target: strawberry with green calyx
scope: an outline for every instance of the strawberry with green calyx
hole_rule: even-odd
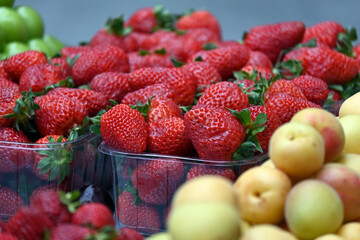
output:
[[[72,217],[72,222],[77,225],[87,226],[91,226],[91,228],[98,229],[100,229],[106,226],[110,226],[113,227],[115,226],[115,222],[113,218],[112,214],[109,208],[105,205],[101,203],[92,202],[90,203],[86,203],[80,206],[75,212]]]
[[[261,75],[261,76],[267,79],[269,79],[274,76],[274,72],[273,74],[272,69],[264,67],[256,67],[249,65],[247,65],[242,68],[241,69],[241,73],[243,73],[245,72],[249,74],[250,78],[246,78],[246,79],[250,79],[255,81],[260,79],[260,73]],[[238,80],[239,78],[235,76]]]
[[[17,87],[11,84],[17,84],[6,80],[10,83],[6,83],[4,79],[0,84],[0,127],[10,126],[13,124],[14,120],[13,118],[7,118],[6,116],[12,115],[10,114],[14,115],[14,109],[17,103],[16,101],[20,98],[21,98],[21,95],[18,89],[18,85]]]
[[[264,131],[268,127],[263,125],[267,122],[267,117],[265,113],[261,113],[257,115],[254,122],[251,117],[250,110],[248,109],[244,109],[240,112],[234,110],[228,109],[232,115],[236,117],[241,123],[244,127],[246,136],[244,141],[237,149],[232,155],[232,159],[243,159],[254,156],[256,151],[263,153],[263,150],[260,143],[256,137],[256,134]]]
[[[177,19],[176,15],[172,14],[169,10],[164,8],[163,5],[156,5],[153,9],[156,22],[156,24],[152,29],[153,33],[154,32],[160,29],[164,29],[169,31],[173,31],[177,28],[175,28],[175,23]]]
[[[171,59],[164,48],[160,49],[158,49],[151,52],[147,50],[139,50],[138,52],[128,53],[130,69],[130,73],[131,72],[137,69],[148,67],[161,67],[168,68],[173,67],[173,63],[172,63]]]
[[[70,223],[62,223],[57,225],[56,225],[46,237],[45,235],[45,240],[73,240],[86,239],[86,237],[90,236],[92,232],[90,228],[80,226]]]
[[[271,61],[268,56],[264,53],[260,51],[252,51],[251,50],[249,59],[245,66],[252,66],[256,68],[258,67],[262,67],[270,69],[274,68],[273,67],[273,65]]]
[[[60,57],[55,57],[51,59],[50,58],[50,63],[56,66],[60,67],[61,70],[67,78],[68,77],[71,75],[71,69],[73,65],[72,61],[69,59],[71,58],[67,59]]]
[[[339,33],[338,37],[338,41],[336,44],[335,50],[344,54],[350,57],[355,57],[356,55],[353,50],[353,42],[357,40],[357,35],[356,30],[354,27],[350,27],[352,28],[346,29],[345,33]]]
[[[338,93],[340,93],[341,100],[342,99],[346,99],[358,92],[360,91],[360,74],[357,74],[352,80],[342,84],[332,84],[328,85],[328,86],[330,90],[334,90],[336,91],[335,96],[337,96],[338,97],[334,99],[337,100],[339,99]]]
[[[65,205],[70,213],[75,213],[77,209],[81,206],[81,204],[79,200],[81,195],[81,192],[76,190],[71,192],[67,192],[59,191],[58,194],[59,194],[61,203]]]
[[[62,58],[67,60],[71,67],[75,64],[73,64],[73,59],[75,60],[79,57],[84,53],[89,51],[93,48],[91,46],[87,46],[87,45],[85,46],[67,46],[61,49],[61,56]]]

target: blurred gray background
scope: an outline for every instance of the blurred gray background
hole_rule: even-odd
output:
[[[209,10],[217,17],[222,26],[223,36],[224,40],[241,40],[244,31],[248,31],[252,27],[256,25],[268,24],[283,21],[299,20],[304,22],[308,26],[322,21],[333,20],[341,23],[344,27],[353,26],[357,28],[360,39],[360,0],[346,0],[342,1],[332,0],[253,0],[249,1],[233,0],[173,0],[169,1],[155,0],[126,0],[30,0],[15,0],[15,5],[28,5],[36,9],[41,15],[45,23],[45,32],[54,35],[68,45],[76,45],[82,41],[89,41],[94,34],[101,28],[109,17],[116,17],[123,13],[126,19],[135,11],[142,7],[160,4],[175,13],[181,13],[188,8]]]

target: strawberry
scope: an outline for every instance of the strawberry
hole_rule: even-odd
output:
[[[9,74],[14,81],[18,82],[23,72],[29,67],[38,64],[44,64],[49,63],[45,54],[41,52],[33,50],[28,50],[30,51],[23,52],[12,56],[5,62],[4,67],[5,71]]]
[[[196,165],[189,170],[186,176],[186,181],[196,178],[200,176],[209,175],[217,175],[222,176],[228,179],[233,182],[236,180],[236,176],[234,171],[230,168],[226,167],[221,167],[202,165]]]
[[[162,54],[152,53],[148,51],[144,50],[143,51],[137,52],[133,52],[128,54],[129,59],[130,71],[131,72],[138,69],[148,67],[159,67],[170,68],[174,66],[170,58],[170,57],[165,54]]]
[[[129,70],[128,58],[123,50],[115,46],[109,45],[101,45],[92,48],[92,49],[83,53],[75,62],[72,68],[72,76],[74,80],[75,85],[78,86],[85,84],[90,83],[94,76],[103,72],[128,72]]]
[[[83,240],[91,234],[91,230],[88,228],[69,223],[63,223],[54,227],[51,232],[50,239],[53,240]]]
[[[32,151],[26,150],[21,148],[29,148],[30,146],[23,143],[30,143],[29,139],[28,139],[24,133],[13,128],[9,127],[0,127],[0,141],[5,141],[0,144],[0,172],[8,173],[9,172],[16,172],[20,169],[25,166],[32,161]]]
[[[194,29],[201,28],[206,28],[210,30],[216,35],[219,42],[221,39],[221,29],[220,24],[214,15],[209,12],[205,10],[198,10],[196,11],[195,11],[189,15],[185,15],[183,16],[177,21],[176,25],[177,29],[184,30]]]
[[[71,67],[69,63],[67,62],[65,58],[57,57],[58,58],[54,58],[50,59],[51,64],[55,65],[56,66],[60,67],[61,71],[64,73],[65,77],[67,77],[71,75]]]
[[[282,124],[280,120],[277,115],[264,106],[253,106],[249,107],[250,114],[252,121],[255,121],[256,117],[261,113],[265,113],[267,117],[266,123],[262,126],[266,126],[265,130],[256,134],[256,137],[260,144],[263,151],[267,151],[270,139],[274,131]]]
[[[0,79],[3,78],[10,80],[12,80],[10,75],[6,72],[4,67],[6,63],[6,60],[2,60],[1,62],[0,60]]]
[[[25,205],[25,203],[21,196],[16,192],[11,189],[4,186],[0,186],[0,200],[1,198],[0,205],[0,213],[5,216],[11,216],[15,214],[19,209]]]
[[[360,43],[359,43],[353,47],[354,55],[355,53],[355,57],[358,61],[360,65]],[[0,70],[1,72],[1,67]],[[0,75],[1,77],[1,73]]]
[[[212,64],[218,71],[222,77],[223,81],[233,76],[233,71],[239,70],[245,65],[249,58],[250,52],[248,48],[244,45],[233,45],[235,46],[223,47],[206,51],[200,51],[189,58],[187,62],[192,62],[196,59],[200,57],[205,62]]]
[[[103,140],[110,146],[122,151],[136,152],[137,153],[142,152],[146,150],[147,140],[147,126],[144,118],[139,111],[133,109],[129,106],[124,104],[118,104],[109,110],[101,116],[100,129]]]
[[[101,45],[112,45],[117,47],[123,50],[123,51],[127,51],[127,47],[122,36],[120,35],[118,35],[105,29],[101,29],[91,38],[90,43],[89,45],[93,47]]]
[[[148,67],[144,68],[141,68],[133,71],[129,73],[128,77],[128,81],[130,85],[132,90],[137,90],[145,87],[151,85],[162,82],[164,77],[164,72],[167,68],[155,68]]]
[[[298,88],[302,91],[308,100],[321,106],[326,102],[329,92],[328,86],[326,82],[319,78],[314,77],[307,75],[303,75],[291,81],[297,88]]]
[[[127,191],[123,191],[119,196],[117,200],[117,216],[122,224],[143,232],[150,233],[157,232],[161,226],[160,215],[156,208],[150,205],[151,204],[139,203],[137,200],[135,203],[135,196]]]
[[[148,50],[153,49],[159,49],[164,48],[168,51],[170,50],[165,46],[168,46],[175,43],[174,42],[179,37],[176,33],[171,31],[171,32],[163,30],[159,30],[151,34],[145,39],[144,39],[140,45],[140,49],[144,49]]]
[[[274,82],[273,82],[265,93],[265,102],[267,102],[270,97],[274,95],[276,95],[280,93],[283,93],[296,98],[301,98],[305,100],[307,100],[306,96],[305,95],[301,90],[301,89],[295,86],[296,85],[291,82],[293,81],[282,79],[280,79]]]
[[[179,107],[172,99],[161,97],[156,97],[151,99],[151,103],[149,111],[147,113],[146,118],[146,122],[149,124],[156,121],[163,119],[174,117],[183,118],[183,115],[180,108]]]
[[[26,69],[21,76],[19,81],[19,85],[20,91],[30,91],[30,87],[33,92],[39,92],[43,91],[44,87],[57,83],[65,79],[66,77],[64,73],[60,67],[50,64],[36,64],[38,65],[31,66]]]
[[[316,39],[316,42],[326,44],[329,48],[333,48],[335,47],[337,42],[338,42],[338,37],[339,33],[344,33],[346,32],[344,28],[341,24],[334,21],[325,21],[316,24],[312,26],[306,28],[303,38],[302,42],[306,43],[312,39]]]
[[[163,97],[175,100],[175,96],[176,92],[167,84],[159,83],[160,84],[156,84],[148,86],[126,94],[121,101],[122,104],[135,105],[141,102],[144,103],[150,98],[153,97]]]
[[[191,73],[196,85],[197,89],[201,88],[200,91],[203,92],[211,85],[218,82],[222,81],[222,77],[221,76],[215,67],[210,64],[206,62],[191,62],[193,63],[188,63],[181,67],[187,72]]]
[[[8,114],[14,113],[14,109],[17,103],[16,102],[17,99],[21,98],[21,95],[19,91],[16,87],[16,86],[11,84],[13,83],[8,80],[2,80],[4,81],[0,81],[0,86],[3,85],[8,85],[8,87],[5,86],[0,88],[0,127],[10,126],[14,121],[13,119],[8,119],[2,117]],[[9,83],[7,82],[5,81],[9,81]]]
[[[5,227],[5,232],[9,233],[21,239],[28,240],[39,239],[43,239],[45,231],[51,229],[53,225],[52,221],[45,215],[41,213],[41,211],[35,208],[23,207],[10,219]],[[21,229],[21,231],[18,230]]]
[[[274,24],[263,25],[254,27],[246,34],[244,41],[245,45],[249,47],[252,51],[260,51],[266,54],[274,65],[277,60],[282,50],[289,48],[294,46],[302,40],[305,30],[305,26],[303,22],[297,21],[292,22],[282,22]]]
[[[152,161],[148,161],[140,162],[134,170],[131,178],[132,184],[138,191],[138,195],[143,202],[151,204],[160,205],[166,204],[171,198],[176,189],[178,188],[182,181],[185,171],[184,164],[180,160],[174,159],[153,159]]]
[[[144,237],[141,235],[136,231],[130,228],[128,228],[122,227],[124,228],[120,228],[118,231],[117,239],[115,240],[144,240]]]
[[[63,97],[60,97],[56,95],[46,95],[35,98],[34,102],[40,106],[40,109],[35,111],[35,123],[38,130],[41,136],[51,135],[51,134],[68,136],[70,130],[76,125],[81,125],[84,119],[87,115],[87,109],[85,105],[81,102],[77,100]]]
[[[185,128],[189,138],[191,141],[201,159],[224,160],[231,160],[232,155],[245,139],[245,129],[235,117],[231,115],[231,113],[225,109],[220,107],[198,105],[186,113],[184,117],[185,124]]]
[[[198,100],[197,104],[201,105],[218,106],[216,107],[228,108],[234,110],[240,111],[245,108],[249,106],[249,100],[247,96],[242,92],[241,88],[238,87],[238,85],[232,82],[218,82],[208,88]]]
[[[125,95],[131,91],[131,88],[129,84],[127,74],[123,73],[111,72],[105,72],[95,76],[92,80],[90,86],[94,91],[101,93],[105,96],[107,100],[111,99],[120,102]]]
[[[340,92],[333,89],[329,89],[329,95],[328,93],[329,97],[331,94],[331,99],[335,101],[339,101],[342,100],[342,96],[341,96]]]
[[[155,153],[166,154],[178,156],[184,156],[189,155],[192,151],[192,145],[190,141],[186,135],[185,130],[184,119],[176,117],[167,118],[158,120],[153,122],[148,125],[148,135],[149,133],[148,142],[148,151]]]
[[[18,238],[16,236],[5,233],[0,233],[0,240],[18,240]]]
[[[76,56],[80,56],[84,53],[90,51],[91,51],[92,48],[93,47],[85,45],[87,46],[67,46],[61,49],[61,54],[62,58],[68,59],[66,58],[72,59],[76,57]]]
[[[253,80],[247,79],[239,79],[234,82],[240,87],[243,92],[246,91],[247,93],[252,91],[256,89],[254,86],[255,82]]]
[[[138,32],[151,33],[155,27],[157,23],[154,11],[155,10],[151,7],[144,7],[146,8],[137,9],[139,10],[135,11],[127,21],[125,25],[131,27],[134,32]]]
[[[264,53],[260,51],[251,51],[250,54],[250,56],[246,64],[246,66],[250,66],[248,65],[255,67],[255,68],[262,67],[270,69],[274,68],[273,67],[273,65],[271,61],[268,56]]]
[[[33,208],[39,209],[42,213],[46,215],[52,221],[54,225],[57,225],[62,223],[71,222],[71,214],[66,206],[60,201],[60,197],[58,192],[54,189],[49,189],[41,192],[33,196],[30,200],[30,206]]]
[[[320,78],[329,84],[341,84],[349,81],[355,77],[359,71],[359,64],[356,59],[351,58],[343,54],[331,49],[324,48],[318,47],[313,48],[307,48],[305,52],[300,56],[300,60],[302,60],[304,70],[302,74],[309,75]]]
[[[126,47],[127,52],[134,52],[139,51],[144,41],[148,38],[150,34],[146,33],[136,32],[132,32],[124,36],[124,40]]]
[[[87,225],[89,225],[98,229],[102,228],[106,226],[115,226],[115,222],[113,218],[112,214],[108,207],[107,208],[104,204],[93,202],[91,203],[86,203],[76,210],[72,217],[72,222],[77,225],[89,226]]]
[[[88,111],[88,115],[91,117],[96,115],[101,109],[105,109],[106,106],[108,101],[107,100],[105,96],[101,93],[88,89],[68,88],[63,87],[59,87],[52,90],[47,93],[47,95],[52,95],[80,101],[81,102],[86,106]]]
[[[230,40],[225,40],[227,41],[222,41],[216,45],[218,45],[218,47],[222,47],[235,46],[233,45],[237,46],[242,44],[238,42],[240,41]]]
[[[0,77],[0,89],[7,88],[9,88],[19,91],[19,85],[16,83],[4,77]]]
[[[282,124],[283,124],[289,121],[295,113],[303,109],[311,107],[320,108],[322,107],[305,99],[294,97],[284,93],[279,93],[275,95],[272,95],[267,101],[265,107],[279,117],[280,120]]]
[[[245,65],[241,70],[251,75],[256,69],[257,74],[256,78],[253,80],[260,80],[260,73],[261,75],[261,76],[268,80],[270,80],[270,78],[274,77],[274,75],[271,68],[261,67],[257,67],[249,65]]]

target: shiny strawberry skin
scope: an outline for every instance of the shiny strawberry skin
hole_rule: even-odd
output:
[[[121,49],[115,46],[109,45],[100,45],[93,48],[89,51],[84,52],[75,62],[72,68],[72,76],[74,80],[75,85],[79,86],[85,84],[90,83],[93,78],[98,74],[105,72],[129,72],[129,67],[128,58],[125,52]]]
[[[137,167],[133,172],[131,179],[132,180],[132,184],[138,191],[138,193],[142,201],[146,203],[158,205],[163,205],[167,203],[171,198],[176,189],[178,188],[182,181],[185,171],[184,164],[180,160],[174,159],[155,159],[148,161],[140,162]]]
[[[156,231],[161,227],[160,215],[156,208],[149,204],[141,203],[137,205],[134,205],[134,195],[124,190],[119,196],[117,200],[117,215],[119,220],[122,224],[136,229],[136,230],[150,233]]]
[[[249,106],[249,100],[246,94],[244,94],[237,84],[231,82],[223,81],[225,82],[220,82],[213,85],[208,88],[199,99],[197,103],[199,105],[204,105],[215,106],[240,111],[245,108]]]
[[[231,159],[232,155],[245,139],[245,129],[235,117],[227,110],[223,108],[210,106],[203,106],[199,105],[187,112],[184,117],[186,132],[198,154],[201,159],[220,160],[226,161]]]
[[[11,76],[14,81],[18,82],[23,72],[29,67],[38,64],[44,64],[48,63],[48,60],[44,53],[37,51],[31,50],[29,51],[28,51],[11,56],[5,63],[4,66],[5,71]]]
[[[126,94],[121,101],[122,104],[136,105],[138,103],[142,102],[143,104],[146,103],[149,98],[154,97],[163,97],[175,100],[176,96],[175,98],[176,93],[168,84],[158,83],[160,84],[156,84],[145,87]]]
[[[109,72],[105,72],[95,76],[92,80],[90,85],[91,89],[95,91],[103,94],[106,98],[108,100],[112,99],[118,102],[120,102],[125,95],[131,91],[131,89],[130,85],[128,81],[128,74],[123,73]]]
[[[68,58],[72,59],[73,58],[77,56],[81,56],[82,54],[86,52],[91,51],[92,47],[91,47],[87,45],[85,46],[67,46],[61,49],[61,57],[65,59]]]
[[[156,49],[160,49],[165,46],[163,44],[173,43],[178,37],[176,33],[163,30],[160,30],[148,35],[148,37],[141,42],[140,47],[142,49],[144,49],[149,50],[154,48]],[[166,48],[165,48],[168,52],[170,50]]]
[[[152,122],[148,126],[148,135],[149,133],[148,142],[148,151],[155,153],[166,154],[178,156],[186,156],[190,154],[193,150],[192,145],[189,139],[186,134],[185,130],[184,119],[176,117],[171,117]]]
[[[32,66],[28,67],[23,73],[20,78],[19,85],[20,91],[30,91],[30,87],[33,92],[39,92],[43,91],[43,88],[49,85],[55,84],[66,78],[65,74],[60,67],[50,64],[39,64]]]
[[[218,175],[226,178],[233,182],[236,180],[236,176],[234,171],[230,168],[222,167],[211,166],[203,165],[196,165],[189,170],[186,176],[186,181],[188,181],[195,178],[206,175]]]
[[[183,115],[181,110],[177,104],[171,99],[163,97],[156,97],[151,99],[151,105],[146,117],[146,121],[149,125],[151,123],[159,120],[168,118],[173,117],[183,118]]]
[[[245,45],[254,51],[260,51],[266,54],[272,62],[273,64],[276,62],[281,50],[289,48],[294,46],[302,40],[305,30],[305,26],[303,22],[297,21],[291,22],[283,22],[272,24],[257,26],[250,29],[246,36],[244,41]]]
[[[62,71],[66,77],[71,75],[71,67],[69,63],[67,62],[65,58],[57,57],[58,58],[53,58],[50,60],[51,64],[55,65],[61,68]]]
[[[5,86],[0,88],[0,127],[10,126],[14,121],[14,119],[8,119],[1,117],[3,116],[14,112],[14,109],[16,105],[16,100],[22,97],[16,84],[11,82],[8,80],[0,80],[0,87],[1,85]]]
[[[4,67],[7,60],[4,60],[0,61],[0,79],[3,78],[10,80],[12,80],[10,75],[6,72]]]
[[[118,104],[103,114],[101,118],[100,129],[103,140],[110,146],[122,151],[137,152],[137,153],[142,152],[146,150],[147,140],[148,139],[147,132],[147,126],[144,118],[141,113],[136,110],[132,109],[128,105],[124,104]]]
[[[50,239],[53,240],[75,240],[84,239],[87,237],[91,234],[91,230],[88,228],[69,223],[63,223],[54,227],[51,232]]]
[[[297,98],[301,98],[305,100],[307,99],[305,95],[301,90],[302,89],[297,88],[291,81],[283,79],[280,79],[271,84],[269,88],[265,94],[265,102],[268,101],[268,100],[271,96],[276,95],[280,93],[283,93]]]
[[[80,101],[63,97],[60,97],[56,95],[46,95],[35,98],[35,101],[41,108],[35,111],[35,123],[38,130],[42,136],[50,135],[54,134],[67,136],[69,134],[69,130],[76,125],[81,125],[84,119],[88,114],[86,106]]]
[[[95,202],[92,202],[84,204],[79,208],[78,208],[74,214],[72,216],[72,222],[77,225],[81,225],[86,226],[90,224],[97,229],[101,229],[101,228],[106,226],[110,226],[114,227],[115,226],[115,222],[113,218],[112,214],[109,208],[103,204]]]
[[[321,106],[326,102],[329,92],[328,86],[326,82],[319,78],[314,77],[307,75],[303,75],[291,81],[291,82],[298,88],[302,91],[308,100],[317,104]]]
[[[282,124],[289,122],[294,114],[299,111],[306,108],[313,107],[317,108],[321,108],[322,107],[305,99],[299,98],[294,97],[284,93],[280,93],[270,97],[266,103],[265,107],[278,116]]]
[[[250,56],[250,50],[244,45],[235,45],[233,46],[225,47],[221,47],[216,49],[205,51],[201,51],[195,54],[188,59],[188,62],[193,62],[197,58],[198,58],[200,55],[204,62],[207,62],[213,65],[219,72],[223,80],[227,80],[229,78],[233,76],[233,71],[236,71],[240,69],[245,65],[248,60]]]
[[[109,33],[105,30],[107,29],[100,29],[91,39],[89,45],[89,46],[93,47],[101,45],[112,45],[120,48],[124,51],[127,51],[127,49],[126,45],[122,36],[119,36],[115,34]]]
[[[351,58],[341,53],[334,50],[320,47],[316,47],[314,48],[307,48],[305,52],[300,56],[300,60],[302,60],[304,70],[303,74],[312,76],[320,78],[329,84],[341,84],[349,81],[357,75],[359,71],[359,64],[356,59]]]
[[[5,215],[11,216],[15,214],[19,209],[25,205],[25,203],[21,196],[15,191],[7,187],[1,185],[0,190],[0,200],[1,198],[0,205],[0,210],[1,214],[7,216]]]
[[[128,77],[128,81],[130,85],[132,90],[137,90],[145,87],[151,85],[162,82],[164,77],[165,77],[164,72],[167,68],[155,68],[147,67],[145,68],[141,68],[133,71],[129,73]]]
[[[356,44],[353,48],[353,52],[354,50],[355,57],[360,65],[360,43]],[[0,71],[1,73],[1,68],[0,67]],[[1,77],[1,74],[0,75]]]
[[[149,36],[151,34],[147,33],[136,32],[132,32],[125,36],[124,35],[124,40],[126,47],[128,53],[137,51],[142,48],[140,47],[143,43]]]
[[[262,67],[270,69],[274,68],[273,67],[273,65],[269,57],[264,53],[260,51],[252,51],[251,50],[250,55],[248,62],[247,61],[246,66],[252,66],[256,68],[258,67]]]
[[[341,33],[345,33],[345,29],[344,28],[341,24],[334,21],[325,21],[316,24],[312,26],[306,28],[302,42],[306,43],[312,39],[316,39],[317,44],[318,43],[322,43],[326,45],[330,48],[334,48],[335,47],[338,40],[338,34]]]
[[[88,115],[91,117],[95,116],[100,110],[105,109],[108,102],[106,98],[103,94],[89,89],[85,89],[71,88],[59,87],[61,88],[56,88],[48,92],[47,95],[54,95],[71,99],[77,100],[81,102],[86,106],[88,111]]]
[[[128,54],[129,59],[130,71],[131,72],[141,68],[152,67],[160,67],[169,68],[174,67],[174,66],[169,56],[152,53],[142,56],[138,54],[140,53],[134,52]]]
[[[134,32],[138,32],[151,33],[154,27],[156,26],[157,22],[155,16],[154,11],[152,7],[147,7],[139,9],[133,13],[126,23],[125,26],[131,26]]]

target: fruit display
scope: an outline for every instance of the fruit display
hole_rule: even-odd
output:
[[[360,218],[359,166],[360,106],[360,45],[353,46],[357,32],[334,21],[325,21],[307,27],[302,21],[288,21],[251,27],[241,40],[224,40],[219,20],[207,10],[195,10],[176,15],[160,5],[138,9],[126,20],[123,15],[110,19],[87,41],[75,46],[65,46],[52,36],[44,34],[44,25],[39,14],[29,6],[12,7],[13,3],[5,1],[0,9],[0,72],[0,200],[1,229],[4,233],[23,239],[108,239],[103,234],[115,234],[113,227],[148,235],[153,239],[230,239],[288,239],[315,240],[356,235]],[[110,218],[96,207],[81,211],[87,203],[72,215],[65,213],[60,218],[66,218],[61,227],[53,223],[54,216],[47,217],[46,210],[31,210],[38,195],[45,191],[71,191],[75,189],[83,191],[82,202],[102,201],[110,210]],[[41,226],[25,228],[35,233],[15,232],[23,217],[44,222]],[[99,213],[110,229],[106,229],[100,220],[87,219]]]

